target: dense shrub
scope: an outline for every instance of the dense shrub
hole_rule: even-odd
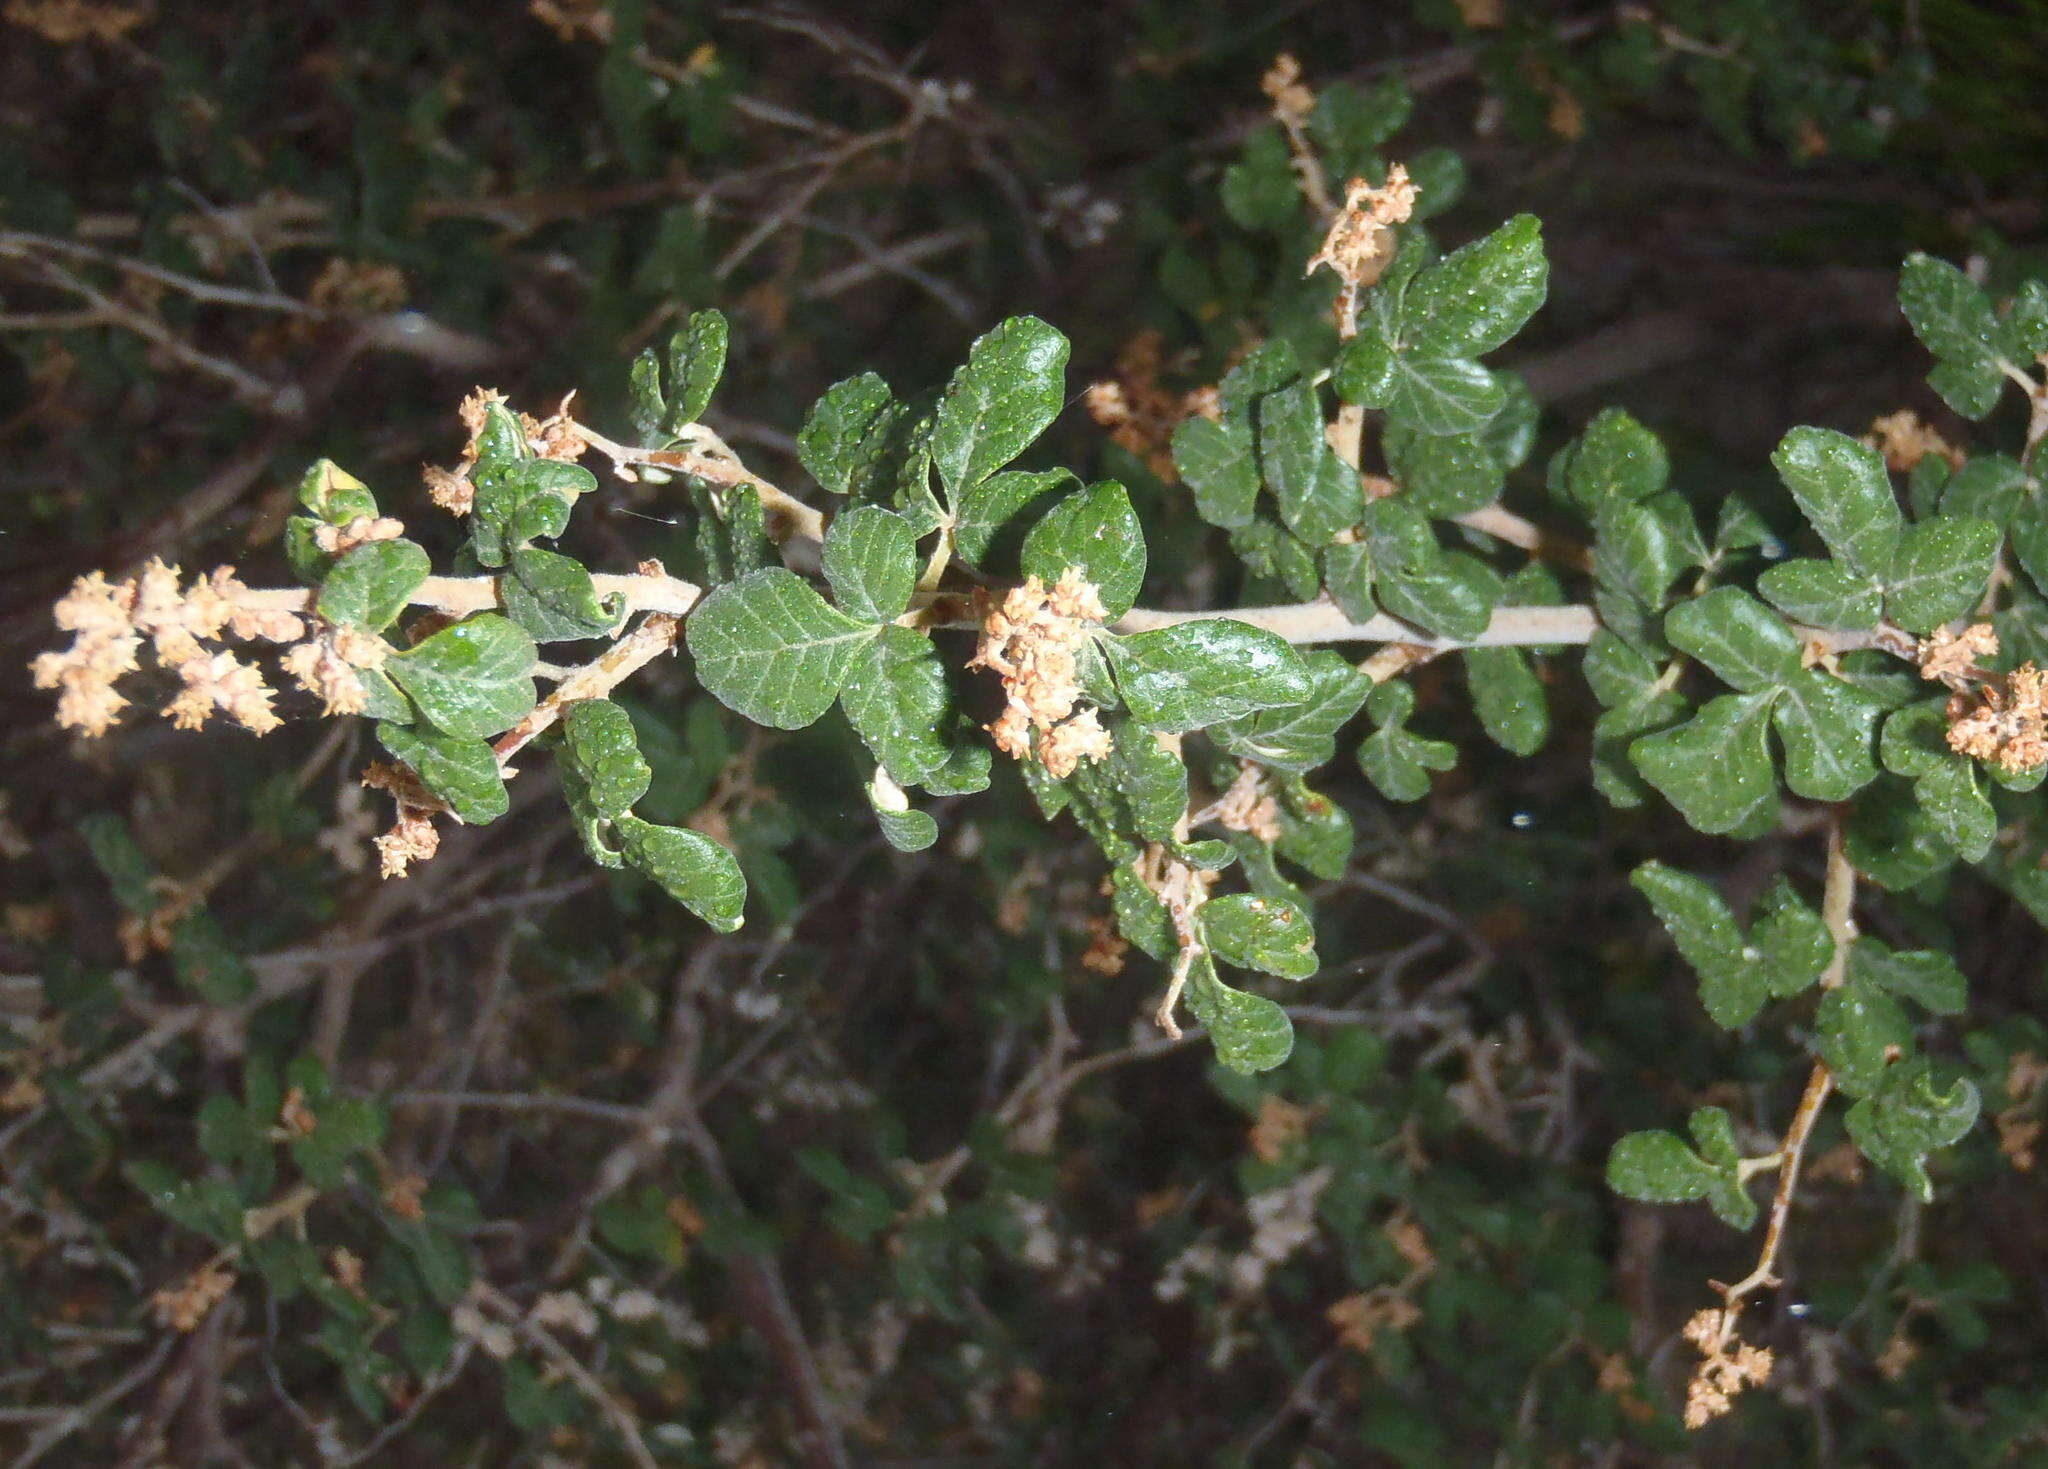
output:
[[[2048,269],[1978,221],[1867,225],[1873,180],[1937,189],[1985,145],[1945,118],[1937,42],[1972,44],[1971,14],[1670,5],[1536,22],[1492,3],[1422,4],[1388,38],[1450,47],[1339,77],[1311,24],[1234,32],[1230,8],[1151,18],[1093,132],[1034,127],[975,86],[812,13],[539,3],[488,33],[435,9],[174,25],[123,6],[16,2],[5,14],[42,62],[98,81],[146,61],[155,91],[110,105],[116,147],[90,172],[60,129],[20,144],[0,246],[40,471],[21,495],[15,620],[37,692],[0,838],[24,881],[8,910],[5,1308],[18,1462],[1272,1462],[1663,1461],[1757,1450],[1855,1462],[2007,1462],[2043,1452],[2036,1167],[2048,1042],[2038,1019],[2048,743]],[[1484,178],[1592,156],[1632,128],[1761,185],[1855,196],[1723,305],[1573,347],[1542,324],[1587,202]],[[1733,445],[1688,388],[1596,401],[1738,326],[1766,352]],[[1807,341],[1768,294],[1881,253],[1910,337],[1846,303]],[[1436,117],[1416,102],[1453,85],[1479,110],[1478,147]],[[1125,117],[1149,155],[1107,188],[1106,143]],[[1052,43],[1019,21],[1010,45],[1058,92]],[[1146,128],[1208,109],[1206,135],[1175,147]]]

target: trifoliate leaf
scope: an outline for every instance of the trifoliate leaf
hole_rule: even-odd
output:
[[[808,726],[833,705],[859,652],[879,635],[880,628],[834,609],[802,579],[784,568],[765,568],[711,592],[685,624],[687,644],[703,686],[728,707],[756,723],[786,730]]]
[[[1457,750],[1449,743],[1417,736],[1405,727],[1415,705],[1414,691],[1405,681],[1395,680],[1376,686],[1366,703],[1367,713],[1378,727],[1359,747],[1358,758],[1362,770],[1387,799],[1404,802],[1418,801],[1429,793],[1429,770],[1450,770],[1457,762]]]

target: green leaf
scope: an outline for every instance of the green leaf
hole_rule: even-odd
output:
[[[871,505],[854,505],[835,516],[824,540],[821,553],[822,568],[841,611],[857,619],[888,623],[907,609],[919,575],[915,538],[909,523],[893,512]]]
[[[1875,1094],[1853,1103],[1844,1118],[1849,1135],[1866,1157],[1902,1181],[1922,1203],[1931,1202],[1934,1191],[1924,1165],[1928,1154],[1959,1141],[1975,1124],[1982,1104],[1976,1087],[1967,1078],[1956,1078],[1945,1090],[1935,1087],[1931,1065],[1922,1057],[1890,1069]]]
[[[1004,471],[990,475],[959,492],[955,497],[956,521],[953,532],[954,546],[962,557],[972,564],[978,564],[996,535],[1008,521],[1038,497],[1073,477],[1067,470],[1059,469],[1040,471]]]
[[[1359,477],[1333,452],[1325,436],[1325,425],[1316,389],[1304,382],[1298,382],[1264,396],[1257,406],[1260,461],[1265,481],[1275,495],[1283,521],[1311,547],[1329,542],[1337,531],[1358,522],[1365,505]]]
[[[1780,999],[1792,999],[1817,981],[1833,956],[1833,942],[1820,915],[1799,898],[1789,882],[1781,874],[1766,893],[1761,905],[1762,914],[1751,931],[1748,951],[1755,951],[1771,996]]]
[[[870,804],[885,838],[895,850],[913,853],[927,849],[936,842],[939,832],[936,820],[930,813],[910,807],[901,788],[883,772],[879,772],[866,788]]]
[[[1296,980],[1310,979],[1319,968],[1313,923],[1297,904],[1250,894],[1232,894],[1205,902],[1200,911],[1204,935],[1212,953],[1219,959],[1237,966]]]
[[[901,785],[920,784],[947,762],[952,752],[936,731],[950,706],[943,670],[929,638],[910,629],[891,625],[857,651],[848,669],[840,698],[848,719],[888,774]]]
[[[1391,382],[1381,406],[1420,432],[1437,435],[1467,434],[1484,430],[1507,402],[1506,388],[1496,375],[1473,361],[1455,358],[1426,358],[1404,353],[1393,357]]]
[[[1939,625],[1971,613],[1982,598],[1993,571],[2003,538],[1999,527],[1988,521],[1958,516],[1943,516],[1908,527],[1898,545],[1887,580],[1886,603],[1893,621],[1910,632],[1923,636]]]
[[[1679,1136],[1665,1130],[1630,1132],[1619,1139],[1611,1151],[1606,1170],[1608,1185],[1617,1193],[1644,1203],[1682,1203],[1705,1198],[1713,1187],[1716,1170],[1701,1159]]]
[[[1443,358],[1474,358],[1494,350],[1514,336],[1546,300],[1548,268],[1542,245],[1540,222],[1532,215],[1521,213],[1480,240],[1467,244],[1420,272],[1408,290],[1404,304],[1408,337],[1416,351]]]
[[[1292,1052],[1292,1026],[1284,1010],[1273,1001],[1223,985],[1206,954],[1194,959],[1186,991],[1188,1008],[1208,1029],[1220,1063],[1228,1069],[1246,1075],[1271,1069],[1283,1063]]]
[[[632,721],[623,709],[608,699],[598,698],[572,702],[563,718],[564,741],[561,758],[583,783],[591,807],[601,819],[611,820],[627,813],[648,792],[653,772],[641,754]]]
[[[1966,362],[1959,360],[1941,361],[1928,373],[1927,381],[1947,405],[1962,417],[1975,421],[1985,419],[1996,406],[2006,383],[2002,370],[1994,360],[1985,358]]]
[[[1373,572],[1370,547],[1361,541],[1331,544],[1322,551],[1323,578],[1330,597],[1348,617],[1361,622],[1369,620],[1378,613],[1378,608],[1372,596]]]
[[[1989,297],[1957,268],[1947,262],[1916,252],[1905,261],[1900,276],[1899,302],[1917,337],[1935,356],[1970,364],[1996,356],[1999,332]]]
[[[1646,503],[1609,500],[1597,517],[1593,562],[1594,577],[1604,586],[1620,591],[1651,609],[1662,606],[1673,579],[1685,563],[1685,553],[1672,531],[1671,521]]]
[[[1415,692],[1405,681],[1395,680],[1376,686],[1366,703],[1367,713],[1378,727],[1359,747],[1358,758],[1362,770],[1387,799],[1404,802],[1420,801],[1429,791],[1428,770],[1450,770],[1457,762],[1456,748],[1448,743],[1414,735],[1405,727],[1415,705]]]
[[[1801,426],[1788,432],[1773,455],[1773,464],[1804,515],[1836,557],[1853,569],[1876,578],[1889,574],[1904,522],[1882,458],[1871,448],[1836,431]]]
[[[1247,443],[1251,441],[1256,402],[1265,395],[1301,378],[1304,372],[1295,350],[1283,336],[1266,342],[1249,352],[1225,374],[1219,385],[1219,399],[1223,425]]]
[[[1877,1088],[1890,1061],[1911,1051],[1913,1029],[1898,1001],[1865,974],[1851,972],[1842,984],[1824,994],[1816,1018],[1816,1048],[1833,1073],[1843,1093],[1853,1097],[1865,1096]]]
[[[1766,569],[1757,580],[1760,592],[1776,607],[1793,621],[1818,627],[1862,630],[1876,626],[1883,609],[1883,588],[1877,581],[1830,560],[1801,558],[1787,561]]]
[[[1021,454],[1056,418],[1064,404],[1064,371],[1070,349],[1064,335],[1036,317],[1020,316],[1006,321],[973,343],[966,364],[953,376],[938,405],[931,443],[932,460],[959,513],[959,493],[985,479]]]
[[[1979,862],[1987,855],[1996,837],[1998,822],[1996,813],[1980,784],[1974,762],[1953,756],[1917,780],[1914,799],[1940,836],[1964,861]]]
[[[841,496],[873,493],[879,467],[887,452],[889,438],[904,410],[895,402],[886,381],[871,371],[833,385],[813,406],[798,436],[799,459],[821,488]]]
[[[364,484],[332,461],[324,458],[315,462],[302,477],[297,494],[298,502],[314,516],[330,525],[344,526],[361,517],[376,517],[379,512],[375,498]]]
[[[318,613],[328,621],[380,632],[396,618],[431,572],[431,561],[426,551],[412,540],[397,538],[360,544],[339,557],[322,580],[318,601]]]
[[[1796,794],[1822,801],[1842,801],[1877,777],[1878,769],[1873,751],[1877,722],[1884,712],[1882,704],[1864,689],[1816,669],[1800,671],[1784,685],[1773,714],[1773,724],[1785,748],[1785,782]]]
[[[1210,737],[1231,753],[1288,773],[1305,774],[1334,758],[1337,732],[1361,707],[1374,686],[1350,661],[1326,649],[1300,654],[1309,682],[1310,693],[1298,703],[1266,709],[1210,727]]]
[[[1724,585],[1681,603],[1665,619],[1665,632],[1673,647],[1700,660],[1725,682],[1744,692],[1753,692],[1789,681],[1800,672],[1800,644],[1784,622],[1744,591]]]
[[[1939,500],[1942,515],[1978,518],[2002,526],[2012,519],[2030,493],[2028,474],[2018,461],[2006,455],[1988,454],[1971,459],[1948,480]],[[1919,462],[1947,468],[1944,460],[1938,455],[1928,455]]]
[[[683,330],[670,337],[666,363],[666,410],[662,419],[662,430],[670,436],[702,416],[724,371],[728,348],[729,328],[724,315],[716,310],[700,310],[689,315]]]
[[[1356,839],[1350,815],[1332,799],[1310,790],[1298,780],[1290,780],[1282,786],[1283,819],[1281,839],[1273,845],[1276,853],[1326,881],[1338,881],[1348,867]]]
[[[1506,472],[1502,461],[1482,438],[1466,435],[1442,437],[1420,433],[1403,422],[1390,423],[1382,439],[1391,475],[1402,486],[1401,497],[1429,516],[1451,517],[1484,507],[1499,496]]]
[[[1476,564],[1444,555],[1425,516],[1398,496],[1375,500],[1366,509],[1364,523],[1380,603],[1392,614],[1446,638],[1472,639],[1484,631],[1491,619],[1495,590],[1486,574],[1474,574]]]
[[[506,614],[536,641],[562,641],[607,636],[617,631],[624,618],[624,599],[615,595],[609,606],[598,594],[592,576],[582,564],[568,557],[538,548],[524,547],[511,551],[509,573],[500,583]]]
[[[1292,647],[1274,634],[1231,619],[1205,617],[1123,637],[1102,637],[1122,696],[1137,721],[1150,729],[1179,733],[1238,718],[1258,710],[1302,703],[1313,692],[1308,670]]]
[[[1226,167],[1220,190],[1220,200],[1232,220],[1247,230],[1277,232],[1291,227],[1302,208],[1288,147],[1275,126],[1260,126],[1246,138],[1241,160]]]
[[[1470,648],[1463,653],[1466,677],[1476,713],[1491,739],[1512,753],[1524,756],[1533,755],[1546,741],[1549,730],[1548,704],[1544,688],[1528,656],[1519,647]]]
[[[656,881],[664,890],[719,933],[733,932],[742,925],[747,883],[736,860],[726,848],[703,834],[684,828],[655,825],[624,814],[614,823],[627,863]]]
[[[703,686],[728,707],[756,723],[786,730],[807,726],[829,709],[837,697],[860,650],[878,635],[879,628],[834,609],[800,577],[780,567],[765,568],[711,592],[686,623],[686,640]]]
[[[1023,542],[1021,567],[1027,575],[1036,575],[1050,587],[1069,569],[1079,569],[1085,580],[1095,584],[1108,617],[1114,620],[1130,608],[1142,589],[1147,563],[1143,530],[1124,486],[1114,481],[1104,481],[1066,496],[1039,521]]]
[[[1408,91],[1398,76],[1389,76],[1368,87],[1340,80],[1319,87],[1307,130],[1319,147],[1331,178],[1341,180],[1379,170],[1374,151],[1401,130],[1413,107]]]
[[[1260,482],[1252,435],[1199,415],[1184,419],[1173,431],[1171,446],[1176,470],[1192,492],[1197,512],[1206,522],[1229,530],[1251,523]]]
[[[472,473],[474,504],[471,520],[471,547],[481,564],[491,568],[503,565],[509,550],[534,538],[555,539],[566,527],[577,497],[596,491],[595,477],[581,466],[551,459],[494,457],[479,459]]]
[[[1766,730],[1775,692],[1723,695],[1704,706],[1694,718],[1672,729],[1635,740],[1628,750],[1638,771],[1697,829],[1711,833],[1733,832],[1776,799],[1777,787],[1767,751]]]
[[[1720,895],[1698,878],[1653,861],[1637,868],[1630,881],[1650,902],[1684,958],[1700,977],[1701,1001],[1712,1019],[1725,1029],[1737,1029],[1753,1020],[1770,993],[1768,976],[1746,952],[1742,931]]]
[[[1848,973],[1910,1000],[1936,1015],[1957,1015],[1965,1009],[1968,997],[1968,984],[1952,955],[1931,950],[1895,952],[1879,940],[1862,936],[1850,951]]]
[[[533,708],[536,700],[532,672],[538,654],[532,638],[515,623],[496,613],[479,613],[440,631],[387,659],[383,670],[404,689],[427,720],[450,735],[470,739],[488,737],[509,728]]]
[[[1659,438],[1622,409],[1608,407],[1595,416],[1577,441],[1559,453],[1551,471],[1552,485],[1592,517],[1613,501],[1640,501],[1666,488],[1669,478],[1668,456]]]
[[[480,739],[458,737],[431,730],[380,722],[376,727],[377,739],[387,752],[413,770],[427,789],[449,805],[456,817],[467,824],[487,824],[508,812],[509,798],[498,764],[489,744]]]

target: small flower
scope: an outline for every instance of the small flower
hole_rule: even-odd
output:
[[[1938,628],[1929,636],[1920,640],[1917,646],[1917,659],[1921,676],[1929,681],[1940,681],[1959,691],[1983,673],[1976,665],[1978,660],[1997,654],[2000,645],[1996,632],[1989,623],[1978,623],[1954,634],[1946,628]]]
[[[343,525],[321,524],[314,528],[313,539],[318,549],[331,555],[339,555],[367,543],[395,539],[405,534],[404,522],[391,517],[374,517],[365,515],[355,517]]]
[[[1316,94],[1301,79],[1301,68],[1296,58],[1290,53],[1280,53],[1260,81],[1261,89],[1271,102],[1273,117],[1292,129],[1305,126],[1316,102]]]

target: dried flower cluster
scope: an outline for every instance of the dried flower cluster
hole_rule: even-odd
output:
[[[1096,587],[1069,567],[1050,589],[1035,575],[985,613],[979,647],[969,666],[990,668],[1003,679],[1007,701],[1004,711],[988,728],[998,748],[1019,761],[1036,757],[1055,778],[1066,778],[1083,761],[1099,761],[1111,754],[1112,742],[1093,706],[1083,708],[1077,659],[1093,628],[1107,617]]]
[[[256,668],[240,662],[232,652],[206,648],[206,642],[224,637],[285,641],[305,636],[304,621],[293,613],[241,607],[236,598],[249,591],[224,567],[181,590],[177,569],[155,559],[137,576],[113,584],[98,572],[79,578],[53,609],[58,627],[75,635],[69,648],[43,653],[31,665],[36,687],[59,690],[58,724],[96,738],[118,723],[128,701],[114,686],[123,675],[138,668],[141,645],[147,639],[159,664],[179,677],[184,687],[164,711],[179,728],[200,729],[216,710],[261,735],[281,723],[271,706],[274,695]]]
[[[1298,60],[1291,54],[1281,53],[1261,79],[1261,89],[1271,102],[1273,117],[1287,126],[1298,127],[1305,125],[1315,105],[1317,95],[1303,80]]]
[[[405,875],[413,862],[429,860],[439,851],[439,832],[434,817],[447,812],[447,805],[427,790],[415,773],[405,766],[374,761],[363,770],[361,785],[391,793],[397,805],[393,827],[373,840],[380,857],[380,875],[387,880]]]
[[[1276,842],[1281,836],[1279,803],[1267,786],[1263,767],[1252,761],[1242,761],[1238,775],[1231,786],[1216,803],[1214,813],[1218,823],[1228,829],[1245,833],[1264,843]]]
[[[158,1324],[188,1334],[197,1329],[211,1311],[234,1287],[236,1276],[220,1260],[213,1260],[202,1265],[177,1284],[155,1292],[150,1301]]]
[[[1958,692],[1987,677],[1978,665],[1979,660],[1995,655],[1999,649],[1999,639],[1989,623],[1978,623],[1956,634],[1942,627],[1917,643],[1916,656],[1921,678],[1942,682]]]
[[[1093,383],[1085,392],[1086,408],[1095,422],[1107,430],[1112,441],[1143,462],[1151,472],[1169,484],[1178,478],[1169,443],[1174,429],[1185,419],[1195,416],[1220,418],[1220,398],[1214,385],[1176,394],[1159,382],[1162,365],[1161,334],[1149,328],[1133,336],[1118,353],[1115,378]]]
[[[1764,1384],[1771,1374],[1774,1358],[1770,1350],[1745,1343],[1735,1331],[1735,1309],[1706,1308],[1694,1315],[1681,1333],[1703,1356],[1689,1384],[1684,1419],[1687,1427],[1696,1429],[1730,1410],[1733,1398],[1748,1388]]]
[[[1402,164],[1390,166],[1385,185],[1375,187],[1362,178],[1351,179],[1342,208],[1332,222],[1320,249],[1308,262],[1303,274],[1310,274],[1325,265],[1338,275],[1348,296],[1375,282],[1393,257],[1393,227],[1412,217],[1419,191]]]
[[[1945,438],[1909,408],[1902,409],[1874,420],[1863,442],[1882,454],[1889,468],[1897,472],[1909,473],[1925,458],[1931,455],[1944,459],[1952,470],[1960,469],[1967,460],[1964,452]]]
[[[2030,662],[1984,683],[1975,698],[1959,692],[1949,700],[1947,742],[1953,750],[2015,774],[2026,774],[2048,764],[2048,676]]]

